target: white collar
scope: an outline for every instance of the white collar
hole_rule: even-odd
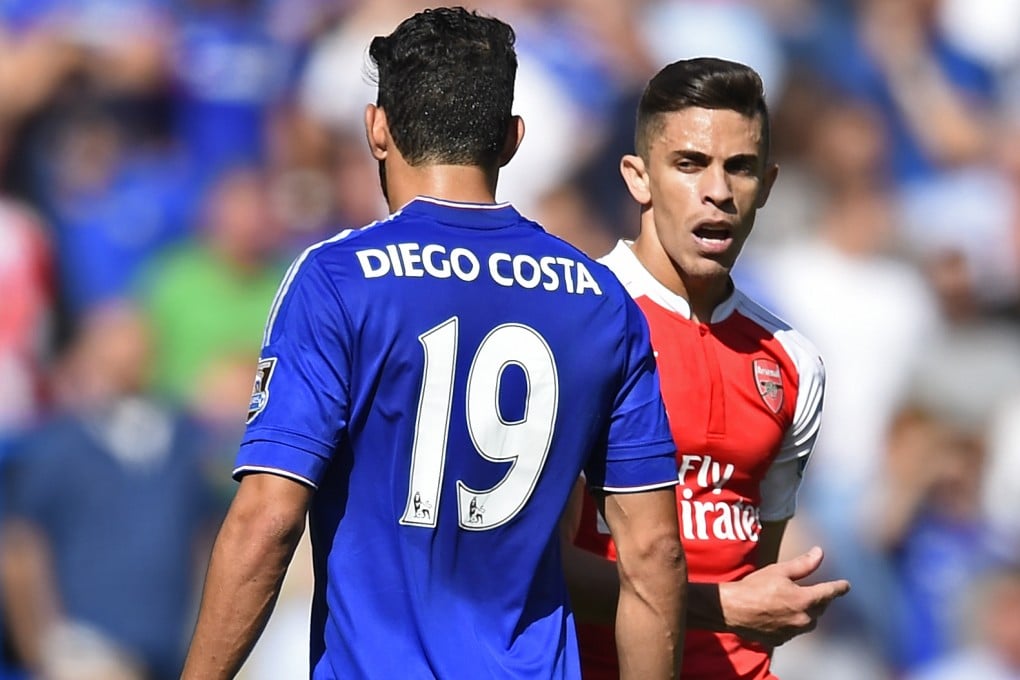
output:
[[[689,319],[693,316],[688,299],[670,290],[654,277],[635,255],[631,247],[632,241],[620,240],[613,250],[598,260],[610,268],[634,298],[644,296],[666,309]],[[729,317],[737,307],[740,295],[735,287],[730,295],[713,310],[710,323],[718,323]]]

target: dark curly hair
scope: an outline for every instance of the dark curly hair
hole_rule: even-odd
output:
[[[517,63],[514,30],[505,22],[457,7],[426,10],[403,21],[390,35],[372,39],[369,52],[377,74],[378,94],[377,105],[385,111],[393,140],[405,160],[412,165],[445,164],[496,167],[510,123]]]

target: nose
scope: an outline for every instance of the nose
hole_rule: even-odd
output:
[[[733,203],[733,194],[729,175],[721,165],[713,164],[706,168],[702,175],[701,189],[703,201],[710,203],[723,210],[729,210]]]

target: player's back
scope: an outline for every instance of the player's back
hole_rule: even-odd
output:
[[[653,480],[636,469],[606,465],[606,447],[660,453],[672,447],[660,408],[646,408],[658,395],[647,390],[626,394],[647,337],[640,314],[610,272],[522,217],[510,206],[472,206],[417,199],[386,221],[314,249],[293,270],[296,289],[316,288],[296,283],[301,276],[321,278],[323,314],[341,315],[309,330],[311,346],[337,347],[330,368],[347,394],[333,456],[315,474],[319,488],[310,517],[318,583],[312,621],[314,677],[577,677],[576,646],[555,536],[557,520],[580,470],[620,486],[673,483],[673,471]],[[275,380],[270,388],[277,400],[288,387]],[[271,322],[267,332],[267,352],[277,343]],[[278,309],[283,314],[292,294],[284,292]],[[328,337],[332,322],[347,339]],[[652,414],[637,423],[632,413]],[[259,436],[254,425],[245,441]]]

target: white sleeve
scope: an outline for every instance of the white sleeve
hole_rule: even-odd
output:
[[[784,330],[775,335],[793,361],[798,375],[798,392],[793,420],[782,441],[779,451],[760,485],[761,500],[760,521],[780,521],[788,519],[794,515],[796,508],[796,500],[804,470],[816,442],[820,426],[825,385],[825,369],[821,358],[814,346],[796,331]]]

